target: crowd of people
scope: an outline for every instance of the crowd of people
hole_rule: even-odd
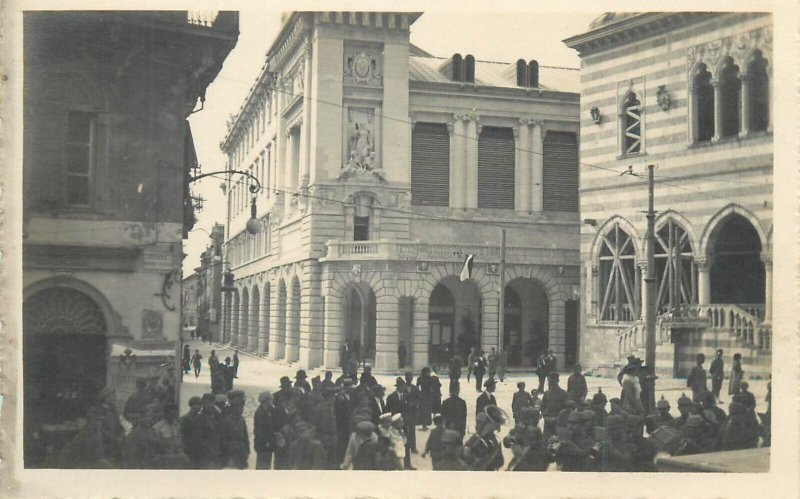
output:
[[[121,417],[131,425],[126,432],[116,411],[114,390],[103,389],[96,405],[88,410],[85,426],[61,453],[61,467],[180,469],[247,469],[252,448],[256,469],[340,470],[413,470],[412,453],[431,460],[432,470],[585,471],[655,471],[656,454],[676,456],[770,445],[770,394],[759,424],[755,399],[742,375],[740,356],[735,356],[727,414],[719,405],[719,371],[725,372],[720,350],[711,369],[712,386],[709,391],[702,355],[686,381],[693,396],[681,395],[675,416],[663,396],[651,409],[646,385],[652,373],[634,356],[619,373],[620,397],[610,399],[600,390],[590,396],[579,364],[568,378],[566,390],[561,387],[558,371],[547,372],[547,390],[535,388],[528,392],[522,381],[512,398],[510,418],[498,405],[494,392],[498,382],[491,372],[476,400],[472,432],[468,432],[467,403],[461,396],[461,369],[450,369],[449,396],[442,401],[442,384],[433,370],[424,367],[417,377],[411,370],[396,378],[391,393],[377,381],[369,366],[346,366],[336,380],[330,370],[309,380],[305,370],[297,370],[294,381],[284,375],[276,392],[262,391],[252,421],[252,443],[244,413],[246,394],[231,387],[239,364],[230,359],[220,363],[213,350],[207,363],[211,369],[211,392],[188,400],[188,411],[179,419],[178,408],[163,388],[145,379],[137,380],[135,392],[127,399]],[[467,373],[480,379],[482,363],[473,357]],[[196,351],[183,366],[186,375],[200,354]],[[426,443],[418,447],[418,433],[427,433]],[[512,426],[501,439],[501,427]]]

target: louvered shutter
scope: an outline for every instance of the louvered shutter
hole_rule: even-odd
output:
[[[578,176],[579,172],[578,147],[576,135],[570,132],[562,132],[548,131],[544,141],[543,154],[543,210],[548,211],[565,211],[578,212]]]
[[[423,206],[449,206],[450,138],[446,125],[431,123],[417,123],[413,129],[412,138],[411,184],[412,204]]]
[[[478,149],[478,208],[514,209],[515,201],[514,195],[515,185],[515,141],[511,128],[491,127],[483,127],[479,138]]]

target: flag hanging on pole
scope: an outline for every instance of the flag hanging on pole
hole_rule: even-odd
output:
[[[460,275],[460,281],[464,281],[470,278],[472,273],[474,254],[468,254],[465,259]]]

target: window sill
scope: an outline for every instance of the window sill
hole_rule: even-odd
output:
[[[714,139],[703,141],[696,141],[688,144],[687,148],[692,149],[697,149],[711,147],[718,145],[730,144],[762,138],[770,137],[773,135],[771,131],[758,131],[754,132],[750,132],[744,135],[735,135],[723,137],[718,139]]]
[[[619,154],[616,158],[617,160],[630,159],[635,159],[640,157],[644,157],[648,156],[646,151],[639,151],[641,152]]]

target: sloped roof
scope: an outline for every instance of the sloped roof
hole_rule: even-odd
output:
[[[516,84],[516,63],[496,62],[475,60],[475,84],[485,86],[507,88],[518,88]],[[580,88],[580,73],[578,69],[539,65],[539,88],[544,90],[579,93]],[[449,59],[437,57],[410,56],[409,61],[410,80],[415,81],[445,83],[452,81],[438,69]]]

